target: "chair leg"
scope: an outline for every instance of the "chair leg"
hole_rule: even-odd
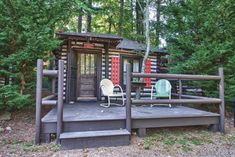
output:
[[[169,96],[169,100],[171,100],[171,93]],[[170,109],[172,107],[170,103],[169,105]]]
[[[122,101],[122,106],[124,106],[125,105],[124,96],[122,93],[122,99],[123,103]]]

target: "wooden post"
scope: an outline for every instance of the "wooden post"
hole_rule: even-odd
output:
[[[220,79],[219,86],[219,98],[221,99],[221,103],[219,107],[220,117],[220,132],[223,132],[224,134],[225,130],[224,127],[225,123],[224,125],[225,121],[224,123],[225,119],[225,108],[224,93],[224,79],[223,68],[220,67],[218,71]]]
[[[54,94],[56,93],[56,80],[57,79],[53,78],[51,80],[51,93]]]
[[[60,142],[59,138],[62,131],[63,119],[63,89],[64,73],[64,62],[63,60],[59,60],[58,71],[58,92],[57,113],[57,140],[56,138],[57,143],[61,143]]]
[[[126,78],[127,76],[126,81],[127,79],[126,84],[126,128],[130,133],[131,131],[131,66],[128,62],[127,67],[127,74]]]
[[[179,99],[183,98],[182,97],[182,81],[183,80],[179,79]]]
[[[40,144],[41,125],[41,110],[42,94],[42,85],[43,69],[43,60],[39,59],[37,61],[37,74],[36,91],[36,110],[35,127],[35,132],[36,130],[35,137],[35,144]]]
[[[105,78],[107,78],[108,80],[109,74],[109,44],[105,44],[104,46],[105,50]]]

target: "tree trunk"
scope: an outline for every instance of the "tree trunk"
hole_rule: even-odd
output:
[[[26,81],[25,80],[25,73],[26,69],[25,71],[26,65],[27,64],[23,63],[20,68],[20,94],[23,95],[25,88]]]
[[[145,4],[143,0],[136,0],[136,33],[139,35],[143,35],[144,33],[144,23],[143,25],[144,18],[144,14],[142,10],[143,7],[144,9],[145,5]]]
[[[109,35],[111,33],[112,25],[112,16],[108,18],[109,25],[108,30]]]
[[[91,12],[88,12],[87,19],[87,32],[91,32],[91,23],[92,17],[91,16]],[[88,7],[91,8],[92,8],[92,0],[88,0]]]
[[[143,59],[141,73],[144,73],[145,71],[145,67],[147,59],[149,55],[150,47],[150,43],[149,30],[150,32],[149,28],[150,30],[149,23],[149,13],[150,15],[149,6],[149,0],[146,0],[146,5],[144,13],[145,17],[144,15],[145,30],[145,34],[146,46],[146,51]],[[143,81],[143,77],[141,80]]]
[[[122,29],[123,19],[124,5],[124,0],[120,0],[119,2],[120,2],[119,16],[118,27],[118,35],[121,36],[122,34]]]
[[[81,33],[82,31],[82,23],[83,13],[82,8],[79,13],[78,20],[78,25],[77,29],[78,27],[78,32]]]
[[[156,5],[156,18],[157,18],[155,30],[156,30],[156,42],[159,43],[160,35],[160,21],[161,9],[160,11],[161,4],[161,0],[157,0]]]

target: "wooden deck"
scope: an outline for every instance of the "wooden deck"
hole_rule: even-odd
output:
[[[122,107],[112,106],[109,108],[105,108],[100,106],[99,103],[95,102],[85,102],[87,103],[65,104],[64,107],[63,111],[64,113],[63,118],[64,122],[84,121],[115,120],[125,120],[125,107]],[[170,108],[167,106],[156,106],[152,107],[148,106],[133,106],[132,109],[132,119],[151,119],[174,118],[181,118],[204,117],[218,117],[219,115],[220,114],[208,112],[197,109],[192,108],[183,106],[174,106]],[[56,108],[54,108],[42,118],[42,122],[56,122],[57,111]]]

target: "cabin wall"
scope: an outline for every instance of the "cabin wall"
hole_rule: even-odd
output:
[[[66,85],[67,77],[67,71],[68,64],[67,66],[68,60],[68,53],[70,50],[70,48],[68,47],[74,48],[78,47],[78,48],[83,46],[83,43],[81,42],[72,41],[71,44],[68,44],[68,41],[64,41],[61,45],[59,49],[57,51],[55,57],[56,55],[56,68],[57,66],[58,60],[60,59],[64,60],[65,64],[64,77],[64,99],[65,99],[67,84]],[[111,77],[111,65],[112,57],[121,57],[121,55],[130,56],[136,56],[133,52],[121,50],[111,49],[109,51],[109,62],[108,79],[112,78]],[[149,58],[151,62],[151,73],[155,73],[159,71],[158,56],[154,55],[150,55]],[[104,48],[102,44],[96,44],[95,47],[98,48],[102,48],[102,79],[105,78],[105,52],[103,48]],[[151,89],[150,87],[146,87],[143,89],[142,96],[150,97],[150,93]],[[151,79],[151,85],[153,85],[156,83],[156,79]],[[133,90],[132,94],[133,98],[135,96],[135,92]],[[124,89],[123,89],[124,91],[126,90]],[[120,80],[121,82],[121,77]]]

